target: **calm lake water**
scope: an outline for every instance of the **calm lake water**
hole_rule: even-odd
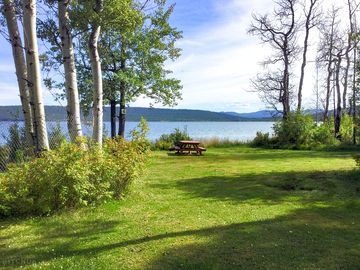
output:
[[[240,140],[245,141],[253,139],[255,136],[257,131],[272,133],[273,122],[148,122],[150,130],[148,137],[151,140],[155,140],[163,134],[170,134],[176,127],[182,130],[186,129],[190,136],[195,139],[218,137],[219,138],[226,138],[234,140]],[[3,144],[8,134],[8,130],[12,122],[0,122],[0,144]],[[126,122],[126,129],[127,132],[137,126],[138,122]],[[88,125],[83,125],[84,134],[91,135],[91,127]],[[66,122],[59,122],[60,126],[64,133],[67,133],[67,126]],[[105,122],[105,130],[107,134],[110,134],[110,122]],[[57,122],[47,122],[48,130],[57,125]],[[19,122],[19,126],[23,126],[23,122]]]

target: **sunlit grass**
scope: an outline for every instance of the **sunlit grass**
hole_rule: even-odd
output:
[[[169,155],[165,152],[154,152],[145,177],[135,182],[125,201],[110,201],[100,206],[60,213],[55,216],[22,220],[5,220],[0,223],[0,265],[7,269],[13,269],[22,266],[27,269],[240,269],[358,269],[360,264],[360,179],[354,171],[355,163],[351,157],[351,152],[327,152],[253,149],[245,146],[222,148],[209,148],[204,156],[181,156]]]

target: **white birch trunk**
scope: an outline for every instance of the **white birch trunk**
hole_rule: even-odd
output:
[[[70,3],[70,0],[58,0],[58,8],[59,30],[61,38],[61,44],[64,68],[65,76],[65,84],[67,100],[67,106],[68,128],[71,139],[73,141],[78,137],[82,137],[82,131],[80,113],[79,97],[77,83],[77,78],[74,53],[71,33],[70,28],[70,21],[68,11],[68,7]]]
[[[34,124],[37,141],[37,151],[49,150],[49,145],[45,117],[45,113],[42,93],[41,84],[41,79],[39,57],[36,28],[36,0],[23,0],[23,10],[24,12],[23,17],[24,33],[26,48],[26,56],[28,71],[28,82],[31,87],[30,90],[33,97],[34,115]]]
[[[20,34],[16,17],[15,8],[15,4],[13,0],[4,0],[4,13],[7,25],[8,32],[12,48],[13,57],[15,65],[16,73],[20,95],[20,98],[22,106],[22,110],[24,115],[26,136],[28,147],[35,147],[34,137],[34,133],[33,120],[30,99],[29,90],[27,80],[27,72],[25,59],[23,50],[23,46]]]
[[[98,40],[100,33],[101,27],[98,25],[92,25],[92,30],[89,39],[89,53],[91,65],[93,82],[94,87],[93,110],[93,140],[100,145],[102,144],[103,136],[103,94],[102,75],[101,64],[98,49]],[[98,14],[102,9],[103,1],[101,0],[96,0],[96,5],[95,10]]]

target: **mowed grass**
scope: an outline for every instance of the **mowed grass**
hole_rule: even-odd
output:
[[[360,269],[360,178],[354,170],[355,164],[349,152],[294,151],[253,149],[242,146],[229,148],[211,148],[202,156],[175,156],[162,152],[154,152],[149,163],[146,175],[131,186],[132,190],[124,200],[107,202],[99,206],[64,212],[48,217],[0,221],[0,267],[11,270],[20,267],[27,269]]]

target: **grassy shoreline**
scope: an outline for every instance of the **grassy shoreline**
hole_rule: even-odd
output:
[[[270,150],[251,148],[244,145],[222,148],[210,148],[204,156],[173,156],[161,151],[153,152],[146,175],[134,184],[130,193],[123,201],[110,201],[100,206],[64,212],[48,217],[21,219],[11,219],[0,221],[0,268],[13,269],[21,266],[25,269],[153,269],[305,269],[357,269],[360,264],[360,186],[360,179],[354,171],[355,165],[351,151],[339,151],[333,152],[313,151]]]

